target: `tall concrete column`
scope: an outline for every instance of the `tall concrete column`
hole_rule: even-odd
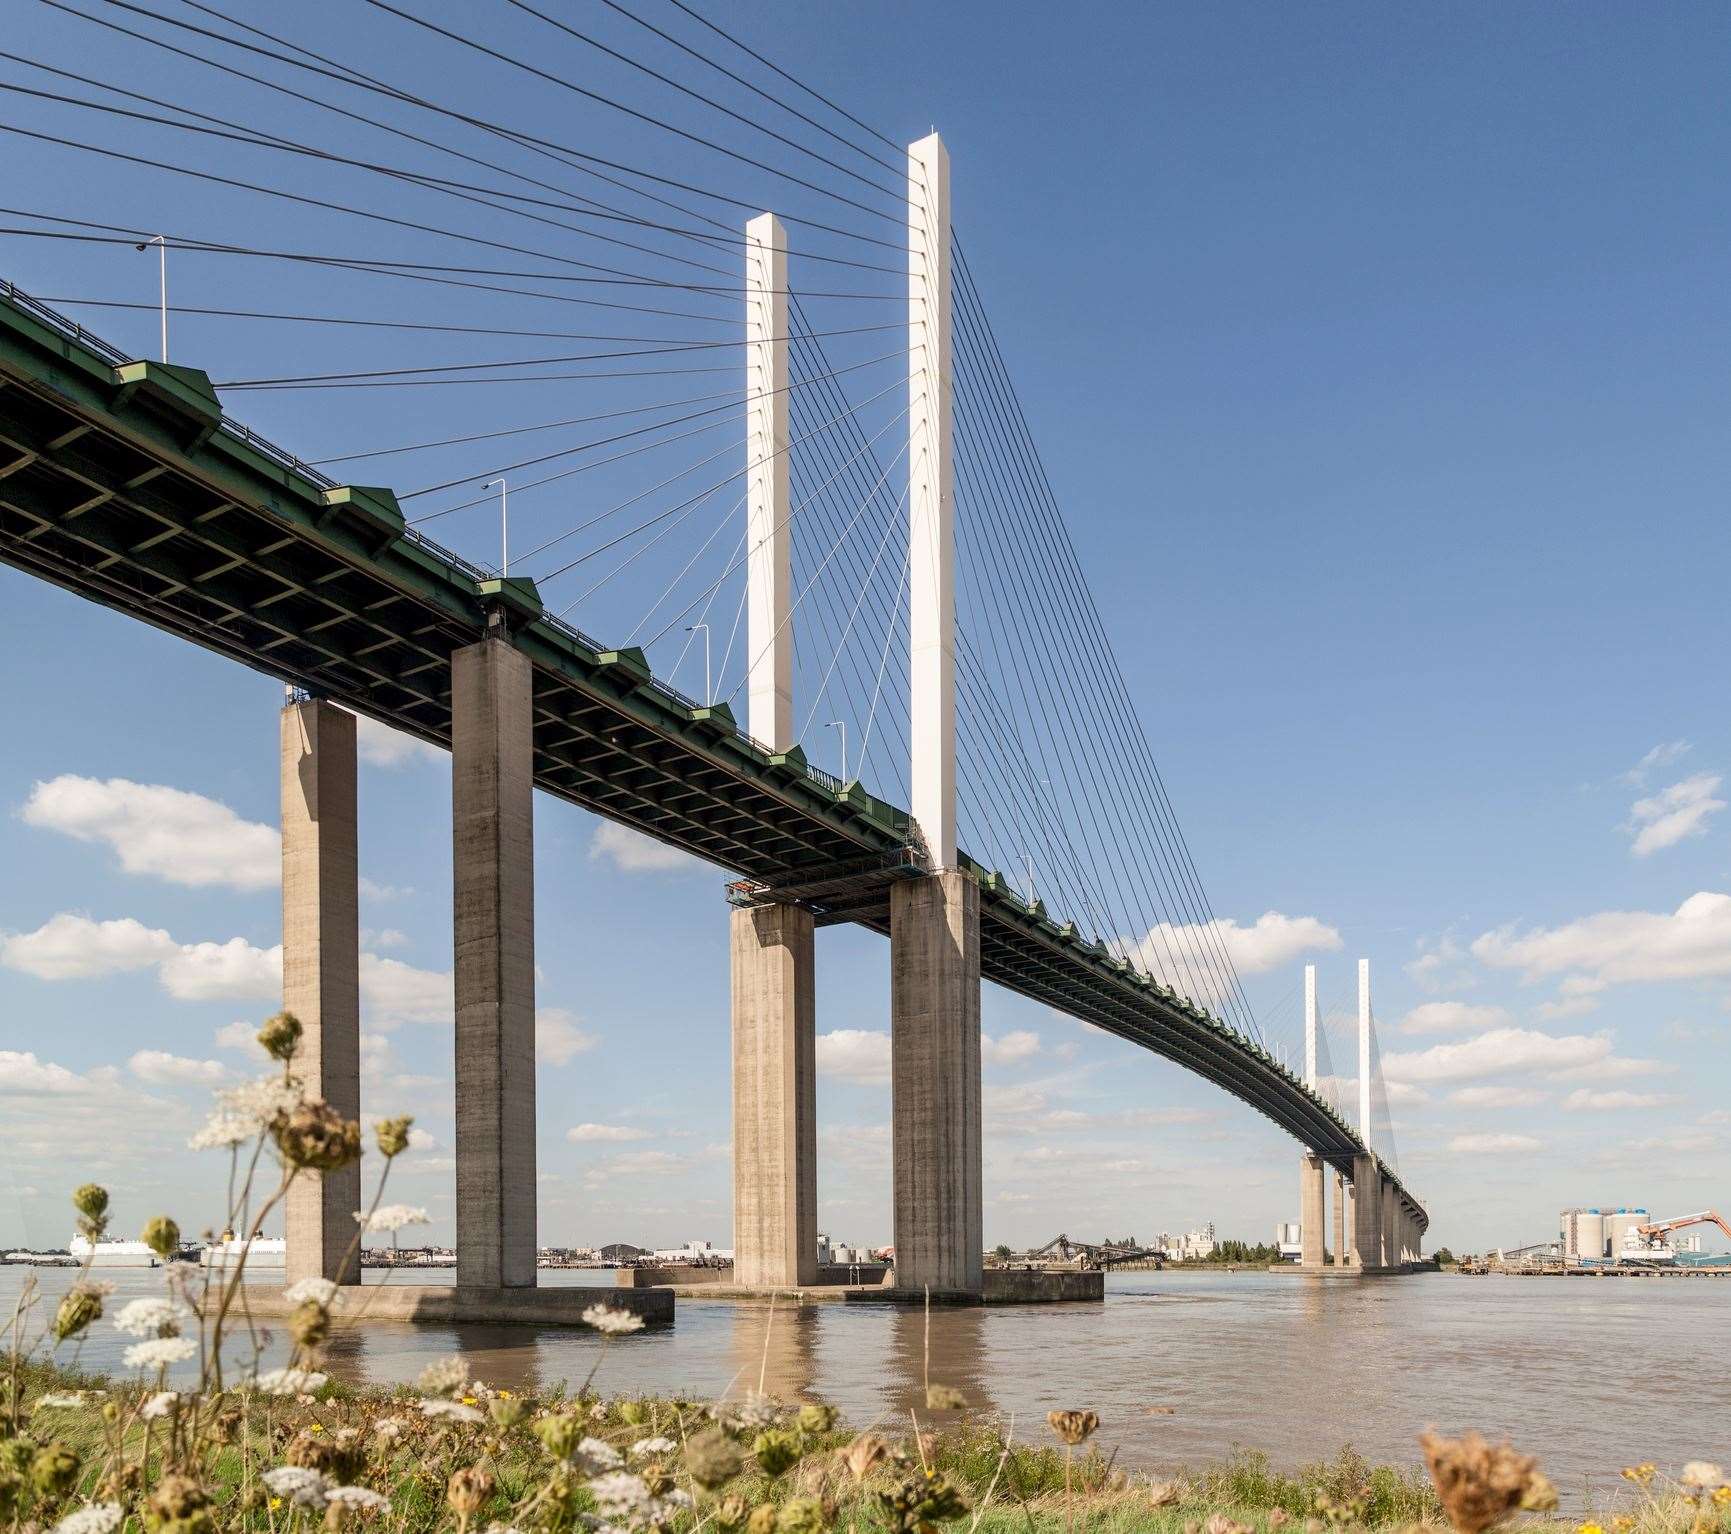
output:
[[[325,700],[287,703],[280,719],[282,875],[283,1007],[300,1020],[304,1032],[294,1066],[311,1096],[322,1098],[349,1120],[359,1118],[359,948],[356,735],[355,717]],[[355,1212],[361,1207],[359,1162],[332,1173],[300,1173],[285,1199],[286,1282],[314,1276],[344,1283],[359,1282],[358,1251],[345,1262],[356,1238]]]
[[[982,1290],[983,1207],[981,1145],[980,957],[979,890],[972,877],[954,869],[921,878],[899,880],[890,887],[893,1223],[897,1287],[978,1293]]]
[[[1325,1164],[1320,1156],[1308,1153],[1301,1157],[1301,1266],[1319,1269],[1324,1266],[1325,1194]]]
[[[786,904],[731,912],[734,1223],[734,1279],[743,1285],[810,1285],[817,1280],[814,927],[811,912]]]
[[[457,1282],[460,1287],[532,1287],[536,1284],[535,1003],[532,808],[532,669],[529,661],[499,634],[452,654],[452,783],[456,1021],[456,1176]]]
[[[747,483],[748,731],[773,753],[784,753],[793,746],[793,635],[790,621],[792,576],[790,475],[787,244],[784,227],[773,214],[763,213],[746,225],[745,266],[747,395]]]
[[[1354,1193],[1354,1246],[1359,1265],[1366,1269],[1382,1266],[1381,1219],[1383,1206],[1380,1191],[1381,1173],[1373,1156],[1367,1154],[1354,1157],[1353,1185]]]
[[[1347,1183],[1343,1175],[1337,1172],[1334,1177],[1333,1225],[1333,1265],[1337,1267],[1345,1266],[1349,1260],[1346,1230]]]
[[[1384,1264],[1396,1268],[1402,1263],[1400,1230],[1401,1212],[1400,1202],[1392,1179],[1383,1178],[1382,1197],[1383,1210],[1382,1223]]]

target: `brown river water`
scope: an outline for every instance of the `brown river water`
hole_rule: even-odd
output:
[[[1472,1427],[1538,1454],[1571,1508],[1615,1491],[1618,1467],[1647,1459],[1674,1469],[1685,1459],[1731,1460],[1731,1384],[1724,1361],[1731,1336],[1731,1279],[1595,1280],[1427,1275],[1384,1281],[1315,1281],[1275,1274],[1114,1274],[1104,1304],[933,1310],[929,1377],[961,1389],[975,1406],[1015,1420],[1018,1434],[1044,1436],[1044,1413],[1056,1407],[1092,1407],[1102,1418],[1099,1442],[1125,1465],[1167,1470],[1216,1462],[1241,1446],[1265,1451],[1282,1467],[1331,1456],[1348,1442],[1375,1462],[1417,1463],[1416,1434],[1429,1424],[1451,1431]],[[835,1404],[853,1426],[906,1421],[911,1406],[923,1411],[924,1318],[917,1307],[827,1304],[774,1308],[681,1298],[675,1324],[612,1343],[595,1383],[600,1390],[713,1397],[762,1387],[779,1398],[818,1397]],[[478,1378],[507,1389],[580,1383],[597,1361],[601,1340],[587,1331],[381,1323],[337,1330],[327,1368],[356,1384],[409,1382],[428,1361],[462,1351]],[[77,1361],[94,1370],[118,1370],[126,1339],[99,1322]],[[0,1316],[32,1270],[49,1295],[65,1289],[71,1271],[0,1266]],[[160,1273],[118,1270],[111,1309],[132,1295],[161,1293]],[[595,1274],[543,1272],[543,1283],[594,1281]],[[416,1272],[419,1282],[450,1282],[447,1272]]]

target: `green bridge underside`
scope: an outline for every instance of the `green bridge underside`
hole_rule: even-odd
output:
[[[706,709],[653,678],[638,650],[612,651],[543,611],[530,582],[503,582],[409,530],[389,490],[339,486],[224,417],[207,377],[193,369],[130,360],[17,292],[0,286],[0,560],[441,746],[450,744],[450,654],[480,638],[500,610],[534,669],[536,783],[547,791],[737,873],[736,899],[798,898],[826,921],[850,920],[887,932],[889,881],[923,869],[905,812],[808,765],[799,751],[771,756],[739,730],[725,705]],[[1198,1007],[1022,901],[998,874],[969,863],[982,885],[982,970],[985,978],[1164,1056],[1237,1096],[1345,1172],[1362,1149],[1357,1133],[1276,1059]],[[1427,1216],[1403,1186],[1400,1197],[1422,1224]]]

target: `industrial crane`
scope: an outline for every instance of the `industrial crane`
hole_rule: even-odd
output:
[[[1727,1238],[1731,1241],[1731,1225],[1715,1210],[1706,1210],[1690,1214],[1639,1225],[1637,1229],[1645,1237],[1651,1238],[1665,1236],[1675,1231],[1699,1224],[1715,1224]]]

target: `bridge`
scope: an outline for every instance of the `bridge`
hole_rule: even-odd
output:
[[[863,771],[831,773],[809,761],[795,721],[795,612],[793,528],[804,506],[790,484],[801,383],[839,388],[788,284],[786,226],[771,213],[752,218],[736,243],[744,300],[742,516],[745,725],[706,683],[702,701],[655,675],[645,647],[595,637],[549,608],[544,578],[512,573],[507,531],[496,569],[457,554],[411,523],[391,488],[338,481],[231,418],[206,369],[128,355],[17,286],[0,285],[0,561],[279,679],[290,689],[282,720],[284,1004],[304,1021],[308,1086],[351,1115],[360,1107],[355,713],[452,752],[459,1288],[487,1292],[535,1285],[533,790],[539,789],[730,871],[736,1281],[764,1286],[812,1283],[816,1259],[814,930],[845,921],[886,935],[890,947],[894,1232],[898,1287],[977,1296],[983,1284],[979,989],[985,979],[1176,1063],[1262,1114],[1299,1141],[1306,1269],[1322,1270],[1326,1168],[1336,1173],[1334,1262],[1352,1273],[1397,1272],[1417,1256],[1429,1216],[1370,1138],[1368,994],[1361,977],[1360,1105],[1356,1124],[1326,1089],[1317,1060],[1313,983],[1302,1070],[1269,1048],[1217,948],[1174,952],[1175,922],[1128,930],[1084,894],[1053,910],[1005,855],[973,855],[961,844],[957,728],[1004,710],[971,679],[956,615],[956,376],[948,156],[935,133],[906,151],[906,393],[904,491],[885,505],[905,509],[902,603],[883,618],[885,659],[893,630],[906,633],[907,808],[863,787]],[[358,1173],[295,1188],[288,1213],[290,1271],[345,1279]],[[1006,744],[995,756],[1011,795],[1046,793]],[[840,645],[817,657],[827,686]]]

